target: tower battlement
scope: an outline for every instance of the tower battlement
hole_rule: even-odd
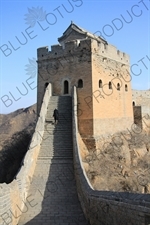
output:
[[[48,46],[39,48],[38,47],[37,52],[38,60],[42,60],[42,59],[62,57],[64,55],[66,55],[71,52],[72,53],[79,53],[84,50],[89,50],[92,52],[91,53],[99,55],[105,57],[107,60],[107,58],[115,60],[118,62],[125,64],[129,64],[130,59],[128,54],[124,53],[119,50],[114,46],[109,44],[106,44],[102,42],[97,42],[99,41],[95,40],[89,38],[87,39],[79,39],[66,42],[63,46],[59,44],[51,46],[51,50],[49,50]]]
[[[130,60],[130,59],[129,55],[123,52],[122,52],[119,50],[114,46],[110,44],[106,44],[101,42],[101,43],[95,40],[92,40],[92,50],[94,50],[96,54],[103,56],[107,58],[112,59],[125,64],[129,64]]]
[[[37,50],[37,54],[38,60],[43,59],[56,57],[60,57],[67,54],[67,53],[74,52],[79,52],[85,48],[90,50],[91,48],[91,39],[85,39],[80,40],[74,40],[66,42],[63,46],[59,44],[51,46],[51,50],[49,50],[48,46],[39,48]]]

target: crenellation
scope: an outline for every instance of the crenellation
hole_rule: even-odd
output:
[[[104,59],[110,58],[109,59],[115,60],[123,64],[123,65],[128,64],[129,64],[129,56],[123,52],[119,51],[115,46],[108,44],[110,45],[101,42],[99,44],[97,40],[87,39],[83,38],[85,39],[69,41],[64,44],[64,46],[59,45],[52,45],[51,47],[51,51],[48,51],[48,47],[44,47],[40,48],[37,50],[38,54],[38,58],[41,59],[57,57],[62,57],[63,55],[67,55],[68,53],[73,52],[79,53],[83,50],[90,50],[94,53],[99,54],[97,55],[101,55],[105,58]]]
[[[108,44],[96,41],[97,40],[92,40],[92,49],[95,50],[96,53],[110,59],[115,60],[124,64],[129,64],[130,58],[129,60],[129,55],[125,54],[126,53],[119,51],[121,50],[117,50],[117,48],[115,46]]]
[[[84,48],[85,49],[91,49],[91,46],[92,40],[88,38],[89,39],[82,39],[81,38],[79,47],[82,49]]]
[[[36,51],[38,51],[38,61],[40,60],[45,61],[52,60],[52,59],[57,61],[58,58],[62,59],[60,60],[62,61],[65,56],[66,58],[66,56],[71,58],[74,55],[79,55],[84,54],[88,55],[89,51],[90,53],[91,45],[91,40],[84,39],[84,40],[69,41],[65,43],[64,47],[60,45],[52,45],[51,47],[51,51],[47,51],[47,49],[45,48],[40,48]],[[81,59],[77,60],[80,61],[80,60]]]
[[[76,41],[69,41],[65,43],[64,51],[66,52],[69,51],[74,50],[75,47],[76,49]]]
[[[37,49],[37,58],[44,57],[46,54],[47,56],[48,50],[48,46],[44,47],[41,47]]]
[[[60,44],[56,45],[52,45],[51,47],[51,51],[49,52],[54,52],[58,54],[60,52],[64,49],[63,48]]]

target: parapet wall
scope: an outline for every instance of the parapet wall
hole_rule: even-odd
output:
[[[143,115],[148,114],[150,115],[150,90],[132,90],[132,99],[135,104],[135,106],[141,106],[142,108],[142,113]]]
[[[87,49],[91,47],[91,39],[84,39],[82,40],[77,40],[69,41],[63,46],[59,45],[52,45],[51,47],[51,51],[49,51],[48,47],[42,47],[37,49],[37,54],[38,60],[46,60],[52,58],[57,58],[62,57],[67,54],[73,52],[73,53],[79,51],[83,48],[87,48]]]
[[[96,40],[88,38],[89,39],[84,39],[69,41],[64,44],[64,46],[59,45],[52,45],[51,47],[51,51],[49,51],[48,46],[39,48],[37,50],[37,55],[38,59],[46,59],[56,57],[62,57],[62,55],[66,54],[69,52],[75,52],[79,51],[84,48],[91,50],[91,52],[95,53],[119,62],[125,64],[129,64],[130,59],[128,54],[125,53],[118,50],[115,46],[108,44],[101,43]]]
[[[31,144],[30,142],[29,148],[25,156],[23,163],[23,165],[17,175],[15,180],[14,180],[9,184],[0,184],[0,225],[17,225],[18,222],[22,213],[25,212],[23,209],[25,205],[26,200],[28,196],[28,191],[30,187],[30,183],[32,182],[32,177],[33,177],[36,164],[40,148],[40,144],[41,144],[44,132],[45,117],[46,117],[47,110],[49,99],[51,95],[51,85],[50,83],[46,89],[39,117],[36,126],[35,131],[32,137]],[[31,195],[29,199],[28,197],[28,203],[31,204],[29,203],[33,201],[33,199]],[[26,209],[24,210],[28,210],[27,206]]]
[[[132,90],[132,100],[134,104],[135,107],[141,107],[141,111],[142,123],[144,129],[146,130],[150,128],[150,90]]]
[[[143,99],[147,98],[145,99],[149,98],[150,100],[150,90],[134,90],[133,88],[132,92],[133,100],[135,97],[135,99],[139,97],[141,97]]]
[[[128,65],[130,61],[130,59],[129,55],[123,52],[122,52],[119,50],[114,46],[110,44],[99,43],[95,40],[93,40],[92,43],[92,48],[96,54],[102,55],[105,59],[105,57],[114,61],[115,61],[119,62],[123,64],[127,64]]]
[[[150,224],[150,194],[137,194],[125,192],[96,191],[92,187],[90,184],[83,167],[80,153],[80,149],[79,142],[81,145],[82,141],[81,137],[78,132],[78,128],[76,112],[77,100],[76,89],[74,86],[73,93],[73,135],[73,140],[74,162],[74,166],[77,188],[78,194],[81,204],[82,208],[87,219],[91,225],[114,225],[118,224],[125,225],[146,225]]]

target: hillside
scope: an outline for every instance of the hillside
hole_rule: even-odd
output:
[[[34,105],[27,108],[16,110],[16,111],[6,115],[2,114],[0,116],[0,122],[1,120],[0,127],[0,183],[7,182],[5,183],[10,183],[14,178],[18,171],[22,163],[22,161],[26,152],[35,128],[36,120],[36,104],[34,104]]]
[[[129,133],[119,133],[115,134],[110,138],[103,139],[99,140],[98,146],[96,149],[84,150],[82,148],[82,158],[85,169],[88,177],[95,190],[101,190],[122,192],[143,193],[150,193],[150,132],[146,132],[142,131],[141,133],[137,134],[133,132]]]
[[[35,123],[36,113],[36,104],[33,105],[27,108],[19,109],[9,114],[0,114],[0,150],[3,148],[4,142],[10,138],[16,133],[22,131],[22,130],[27,128],[31,123]]]

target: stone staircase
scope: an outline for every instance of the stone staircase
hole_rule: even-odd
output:
[[[43,141],[39,157],[45,157],[66,158],[71,158],[73,157],[72,144],[72,106],[71,97],[69,96],[55,96],[51,97],[49,102],[47,114],[46,118],[45,129],[43,139],[46,141]],[[57,125],[54,125],[54,123],[53,112],[55,108],[57,108],[59,112],[59,121]]]
[[[79,202],[76,188],[76,184],[74,175],[73,162],[72,134],[72,98],[69,96],[53,96],[50,98],[45,124],[45,129],[40,151],[39,156],[37,162],[35,171],[26,202],[19,221],[18,225],[85,225],[89,225],[85,218]],[[54,126],[53,111],[56,107],[59,112],[59,121],[57,125]]]

